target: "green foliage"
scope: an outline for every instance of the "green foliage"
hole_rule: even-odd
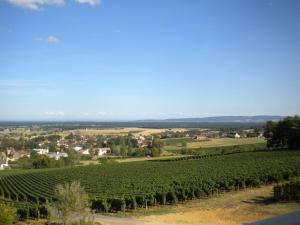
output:
[[[62,224],[67,224],[70,219],[72,213],[84,213],[86,209],[88,206],[88,196],[83,187],[81,187],[80,183],[75,181],[74,181],[70,183],[58,184],[55,189],[55,194],[57,197],[57,201],[50,205],[49,210],[51,212],[51,216],[53,216],[59,219],[64,223]]]
[[[84,186],[89,198],[92,202],[92,208],[97,211],[115,211],[127,209],[134,209],[137,207],[144,207],[159,204],[174,203],[197,197],[209,196],[218,191],[225,191],[274,182],[300,175],[300,151],[266,151],[264,152],[250,152],[227,155],[213,156],[203,156],[197,159],[189,158],[179,161],[155,161],[108,164],[75,167],[71,168],[24,171],[6,171],[0,172],[0,196],[5,199],[9,199],[20,202],[27,201],[41,205],[51,202],[60,201],[57,196],[56,185],[65,182],[71,182],[77,179]]]
[[[300,120],[299,116],[296,116],[292,117],[287,117],[284,119],[276,123],[271,121],[267,122],[265,129],[264,135],[267,140],[267,146],[273,148],[286,148],[295,149],[300,148]]]
[[[300,201],[300,177],[296,177],[294,178],[293,178],[289,181],[274,186],[274,197],[279,200],[283,200],[288,201],[293,200]]]
[[[157,157],[160,156],[162,152],[161,149],[160,149],[155,148],[151,149],[151,154],[153,157]]]
[[[16,218],[16,209],[10,206],[2,204],[0,204],[0,225],[12,225],[14,221]]]
[[[157,149],[158,149],[162,148],[164,144],[160,139],[156,138],[154,138],[152,142],[152,148]]]

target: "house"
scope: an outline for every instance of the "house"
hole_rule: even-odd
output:
[[[108,147],[104,148],[99,148],[98,151],[98,156],[102,156],[107,154],[111,152],[111,149]]]
[[[22,150],[20,151],[11,150],[10,152],[9,150],[7,156],[9,161],[14,161],[24,157],[28,157],[28,158],[30,157],[30,153],[27,151]]]
[[[81,154],[86,155],[90,155],[90,150],[88,149],[83,149],[79,151]]]
[[[83,149],[82,148],[81,146],[75,146],[74,149],[75,151],[79,151]]]
[[[66,144],[64,139],[59,139],[61,140],[57,140],[57,146],[60,147],[68,148],[69,146],[67,143]]]
[[[68,154],[64,152],[51,152],[46,155],[50,158],[55,158],[53,159],[58,160],[63,157],[65,158],[68,157]]]
[[[227,137],[232,138],[240,138],[240,135],[239,134],[235,132],[236,133],[231,133],[227,134]]]
[[[48,154],[49,153],[49,149],[48,148],[46,149],[38,148],[40,149],[33,149],[34,152],[35,150],[38,154],[43,155]]]
[[[144,136],[140,135],[138,139],[142,141],[145,141],[146,139]]]
[[[137,139],[137,143],[139,148],[143,148],[147,146],[146,142],[145,144],[146,138],[145,137],[140,135]]]
[[[0,170],[2,170],[8,167],[8,159],[5,153],[4,152],[0,152]]]

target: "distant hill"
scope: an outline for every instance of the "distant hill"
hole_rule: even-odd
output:
[[[281,116],[260,115],[256,115],[258,116],[217,116],[213,117],[193,118],[177,118],[173,119],[155,120],[141,120],[138,122],[183,122],[204,123],[260,123],[268,121],[276,121],[280,120],[285,117]]]

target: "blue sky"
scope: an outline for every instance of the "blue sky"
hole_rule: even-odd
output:
[[[222,115],[289,115],[300,114],[300,0],[247,0],[243,1],[203,0],[127,0],[1,0],[0,5],[0,120],[67,120],[71,119],[94,120],[118,120],[150,118],[200,117]]]

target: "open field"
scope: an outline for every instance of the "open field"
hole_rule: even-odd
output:
[[[298,210],[300,210],[300,203],[294,202],[277,202],[272,199],[273,193],[273,185],[269,185],[258,188],[253,188],[235,192],[228,192],[208,199],[204,199],[188,201],[186,203],[175,206],[168,206],[160,207],[144,211],[139,210],[135,213],[131,215],[139,218],[138,219],[150,222],[149,224],[177,224],[212,225],[239,225],[279,215]]]
[[[82,135],[128,135],[128,133],[132,133],[135,137],[141,135],[146,136],[154,134],[158,134],[166,131],[181,132],[188,130],[184,128],[169,128],[171,129],[163,128],[156,128],[158,129],[152,128],[138,128],[130,127],[128,128],[120,128],[94,129],[82,129],[66,131],[61,132],[60,134],[64,136],[68,135],[70,132],[74,132],[79,134]]]
[[[188,148],[198,148],[200,147],[204,148],[209,147],[220,147],[227,146],[240,145],[251,144],[264,143],[266,142],[264,138],[215,138],[207,141],[188,142],[187,145]]]
[[[196,148],[202,148],[223,147],[230,146],[245,145],[258,144],[262,143],[266,143],[266,140],[263,138],[259,138],[253,137],[255,138],[214,138],[204,141],[195,140],[190,138],[167,139],[166,139],[165,143],[167,144],[162,148],[169,151],[175,150],[179,150],[183,148],[190,148],[188,149]],[[181,143],[183,142],[184,140],[186,143],[186,147],[183,147]]]
[[[123,158],[116,158],[115,161],[116,162],[120,163],[131,162],[147,161],[152,160],[160,160],[169,159],[173,159],[185,157],[189,156],[187,155],[164,155],[166,156],[152,157],[141,157]],[[80,162],[82,166],[92,165],[99,164],[99,161],[97,160],[81,160]],[[113,159],[112,157],[111,159]]]

